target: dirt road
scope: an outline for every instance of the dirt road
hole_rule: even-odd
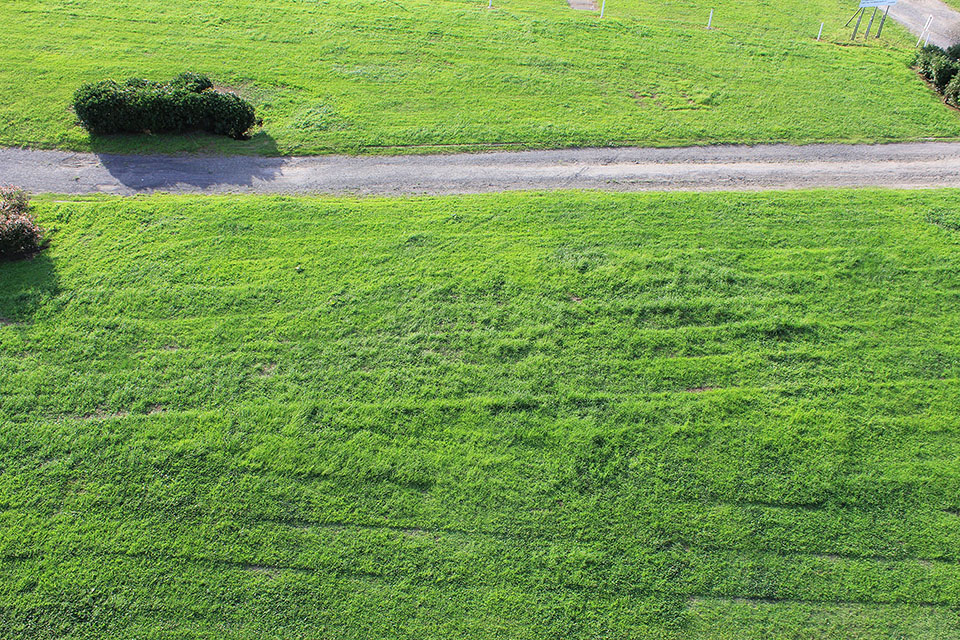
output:
[[[195,193],[336,193],[359,194],[451,194],[536,189],[588,188],[614,190],[771,190],[826,187],[887,187],[910,188],[960,187],[960,143],[929,142],[881,145],[727,146],[662,149],[631,148],[512,152],[423,156],[373,157],[328,156],[283,158],[224,157],[116,156],[0,148],[0,183],[18,184],[32,192],[133,194],[156,192]]]

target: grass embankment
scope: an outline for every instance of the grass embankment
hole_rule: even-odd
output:
[[[398,152],[508,147],[553,147],[620,144],[659,145],[730,143],[909,140],[960,135],[960,122],[910,70],[914,40],[890,20],[881,41],[849,43],[851,4],[837,0],[784,0],[760,5],[729,0],[610,2],[603,22],[595,13],[573,11],[561,0],[502,0],[489,12],[484,1],[379,0],[310,2],[302,0],[144,0],[133,3],[96,0],[16,0],[0,4],[8,45],[0,49],[0,144],[118,152],[194,151],[240,153]],[[266,123],[263,131],[245,144],[209,136],[130,136],[89,139],[68,109],[73,92],[82,82],[133,76],[162,80],[188,69],[208,74],[255,102]],[[821,21],[826,21],[825,42],[814,41]],[[715,8],[714,30],[704,29],[710,8]]]
[[[37,204],[42,223],[56,230],[51,248],[34,261],[0,265],[0,629],[1,637],[420,638],[960,638],[960,219],[960,193],[863,191],[756,195],[512,195],[394,200],[154,197]]]

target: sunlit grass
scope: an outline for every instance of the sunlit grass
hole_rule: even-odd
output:
[[[519,194],[395,200],[161,197],[38,202],[37,214],[53,232],[51,249],[31,262],[0,264],[0,634],[4,638],[761,638],[957,638],[960,601],[960,194],[953,192],[834,191],[762,195]]]
[[[897,25],[889,22],[882,41],[849,43],[849,3],[838,0],[784,0],[773,3],[693,0],[680,2],[610,0],[603,22],[595,13],[571,11],[562,0],[505,0],[488,12],[485,1],[343,0],[190,0],[11,0],[0,5],[8,45],[0,47],[0,144],[110,151],[198,151],[237,153],[407,152],[508,147],[841,141],[883,141],[958,137],[960,122],[910,70],[913,40]],[[69,111],[72,93],[80,83],[111,77],[166,78],[188,69],[206,73],[255,102],[266,122],[262,133],[243,143],[207,136],[123,136],[90,140]],[[824,42],[814,41],[821,21],[826,21]],[[705,29],[710,8],[715,8],[714,30]]]

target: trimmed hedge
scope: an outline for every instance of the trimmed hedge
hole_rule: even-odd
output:
[[[169,82],[161,83],[135,78],[119,82],[108,80],[82,85],[74,96],[74,109],[82,126],[93,134],[183,132],[200,130],[237,139],[246,139],[248,130],[259,123],[252,105],[235,95],[212,91],[213,85],[209,78],[200,74],[184,73]]]
[[[41,249],[43,231],[36,223],[33,217],[28,214],[29,199],[25,191],[16,187],[0,187],[0,259],[11,259],[32,255]]]

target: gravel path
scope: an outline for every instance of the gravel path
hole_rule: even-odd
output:
[[[934,17],[931,23],[929,43],[945,48],[960,42],[960,13],[939,0],[898,0],[897,4],[891,7],[889,16],[902,24],[913,33],[919,37],[929,17]],[[868,9],[867,20],[870,14]]]
[[[960,143],[931,142],[878,145],[779,145],[695,147],[659,149],[632,148],[510,152],[470,154],[373,157],[328,156],[283,158],[225,157],[119,156],[0,148],[0,184],[17,184],[32,192],[133,194],[154,192],[205,193],[453,194],[536,189],[588,188],[614,190],[771,190],[826,187],[886,187],[909,188],[960,187]]]

